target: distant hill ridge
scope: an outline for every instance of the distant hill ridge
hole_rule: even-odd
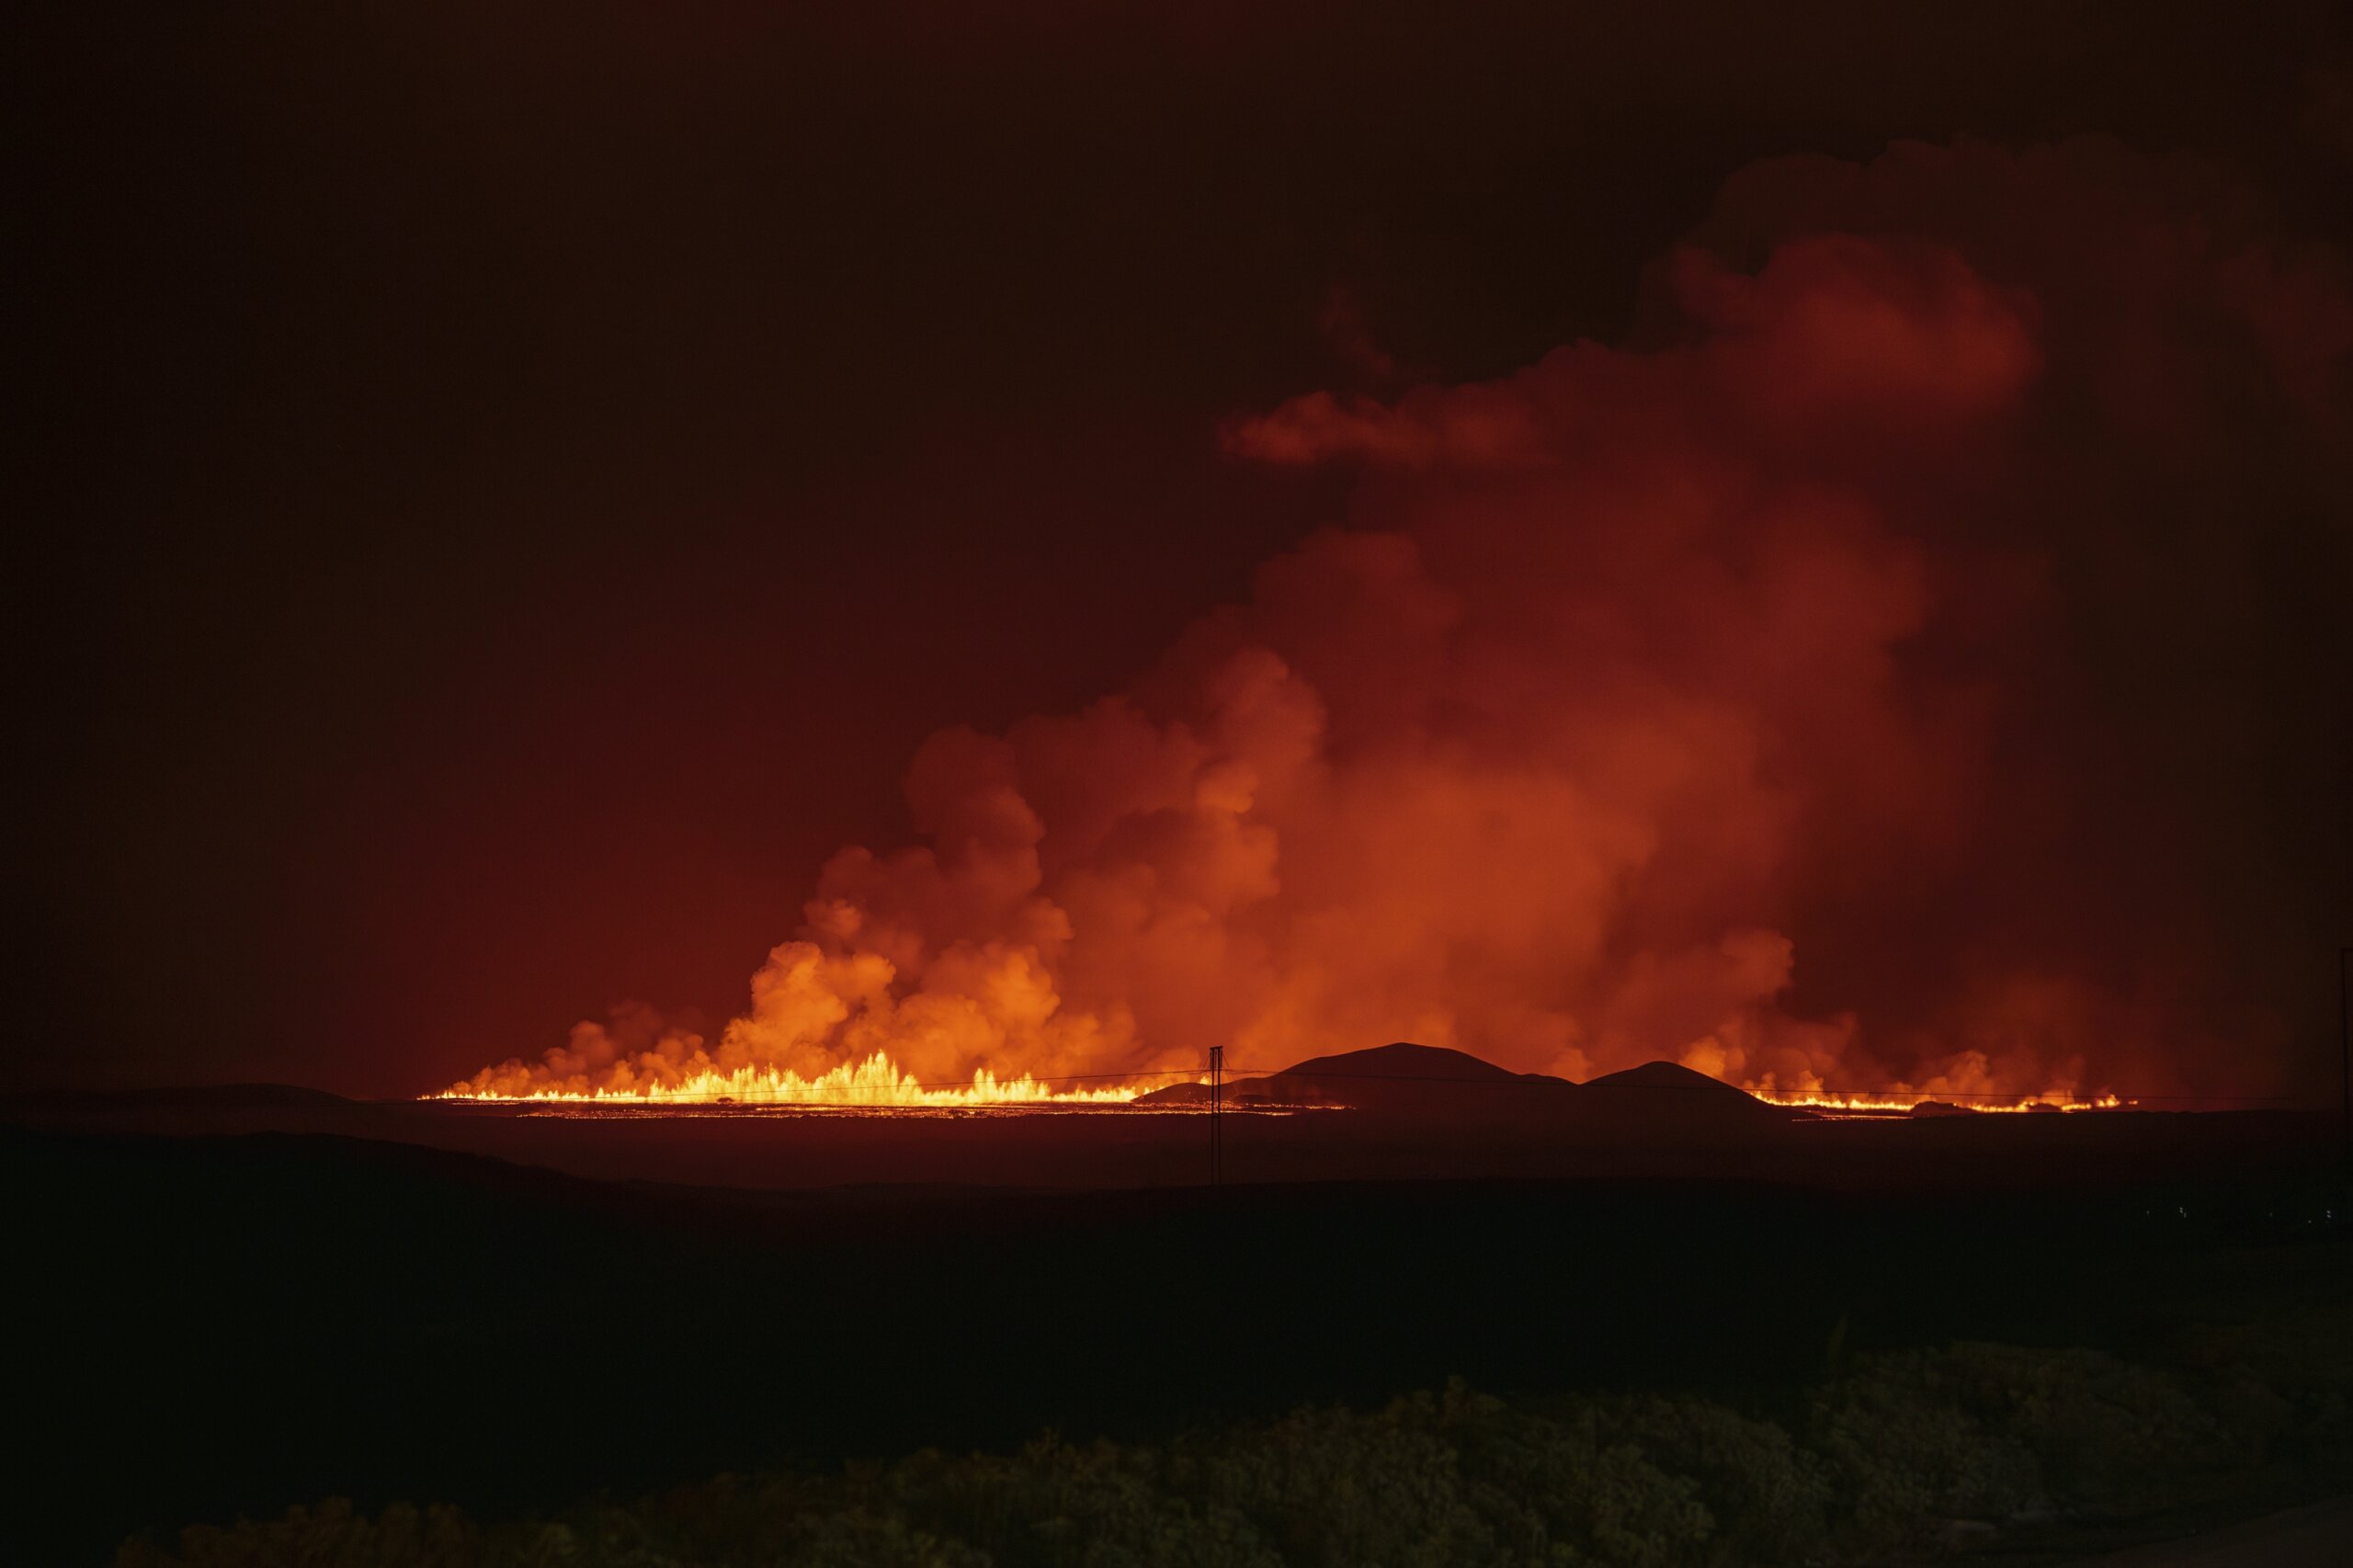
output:
[[[279,1083],[234,1083],[231,1084],[87,1089],[36,1089],[0,1096],[0,1106],[31,1108],[254,1107],[257,1108],[337,1107],[358,1103],[328,1091]]]
[[[1361,1076],[1389,1078],[1415,1078],[1462,1082],[1515,1082],[1545,1075],[1517,1074],[1461,1051],[1400,1041],[1378,1047],[1309,1059],[1280,1071],[1276,1077]]]
[[[1753,1102],[1754,1096],[1736,1087],[1707,1074],[1677,1063],[1659,1060],[1587,1080],[1583,1086],[1589,1089],[1608,1088],[1643,1088],[1710,1093]]]
[[[1677,1122],[1789,1119],[1789,1114],[1708,1074],[1660,1060],[1579,1083],[1547,1074],[1518,1074],[1460,1050],[1397,1040],[1381,1046],[1306,1059],[1268,1075],[1229,1080],[1224,1094],[1233,1104],[1336,1105],[1398,1115],[1566,1115],[1588,1120],[1587,1113]],[[1189,1082],[1137,1096],[1141,1105],[1197,1105],[1208,1099],[1207,1086]]]

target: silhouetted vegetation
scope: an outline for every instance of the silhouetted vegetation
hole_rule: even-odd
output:
[[[1938,1533],[1941,1520],[2175,1502],[2199,1475],[2241,1488],[2264,1462],[2319,1450],[2337,1342],[2279,1326],[2310,1303],[2353,1301],[2353,1263],[2314,1155],[2283,1141],[2278,1169],[2184,1155],[2156,1181],[2063,1179],[2022,1158],[1997,1165],[2014,1188],[1922,1190],[1911,1166],[1828,1162],[1822,1186],[1681,1179],[1299,1185],[1098,1194],[897,1188],[790,1195],[605,1185],[428,1149],[324,1137],[117,1139],[0,1129],[0,1168],[25,1203],[10,1259],[36,1288],[17,1294],[12,1408],[37,1437],[0,1528],[0,1562],[98,1563],[136,1533],[166,1562],[183,1523],[273,1517],[291,1500],[348,1496],[352,1508],[190,1545],[193,1562],[523,1562],[547,1524],[579,1562],[915,1561],[928,1549],[1031,1562],[1051,1551],[1256,1552],[1333,1562],[1386,1540],[1504,1560],[1555,1547],[1613,1562],[1636,1540],[1701,1562],[1793,1562]],[[1433,1413],[1388,1402],[1458,1376],[1505,1405],[1434,1395]],[[393,1511],[398,1498],[461,1505],[464,1517]],[[952,1457],[842,1469],[927,1448]]]
[[[625,1505],[597,1503],[547,1517],[482,1522],[451,1509],[393,1506],[369,1517],[337,1500],[267,1521],[188,1528],[176,1544],[135,1540],[119,1553],[118,1568],[661,1568],[787,1563],[915,1568],[1144,1568],[1148,1565],[1603,1564],[1638,1568],[1856,1562],[1935,1555],[1966,1538],[2134,1513],[2335,1471],[2353,1450],[2353,1324],[2340,1309],[2191,1337],[2165,1366],[2135,1364],[2101,1352],[1972,1343],[1868,1356],[1779,1409],[1745,1411],[1696,1396],[1631,1394],[1508,1402],[1455,1384],[1366,1412],[1325,1406],[1157,1443],[1067,1443],[1048,1436],[1012,1454],[917,1454],[886,1466],[852,1466],[835,1474],[726,1477]]]

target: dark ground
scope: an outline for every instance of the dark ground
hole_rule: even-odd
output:
[[[612,1173],[675,1171],[729,1150],[738,1181],[802,1172],[811,1143],[850,1173],[888,1170],[921,1147],[939,1171],[1105,1169],[1131,1185],[1098,1191],[909,1185],[786,1191],[594,1180],[446,1149],[307,1131],[158,1136],[160,1125],[220,1126],[222,1102],[174,1117],[149,1106],[87,1115],[20,1105],[0,1144],[17,1213],[8,1406],[36,1440],[0,1548],[6,1561],[99,1562],[123,1535],[338,1494],[514,1509],[758,1467],[1017,1443],[1042,1429],[1143,1438],[1316,1400],[1374,1401],[1459,1375],[1495,1392],[1645,1386],[1769,1401],[1859,1349],[1974,1338],[2133,1352],[2198,1324],[2239,1322],[2353,1290],[2353,1256],[2334,1219],[2337,1157],[2321,1125],[2285,1116],[2009,1118],[1780,1129],[1711,1145],[1671,1140],[1539,1158],[1470,1128],[1385,1127],[1354,1114],[1233,1119],[1229,1187],[1159,1186],[1202,1147],[1201,1118],[1113,1116],[543,1122],[395,1108],[244,1109],[246,1122],[339,1118]],[[1421,1180],[1485,1144],[1488,1179]],[[1268,1176],[1382,1174],[1389,1179],[1268,1182]]]

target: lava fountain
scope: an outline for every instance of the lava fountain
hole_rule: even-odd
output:
[[[1125,1105],[1143,1090],[1138,1085],[1060,1088],[1028,1074],[1001,1078],[985,1067],[976,1070],[969,1085],[924,1084],[900,1069],[886,1054],[877,1054],[807,1077],[785,1068],[745,1066],[730,1071],[705,1070],[671,1082],[608,1083],[585,1089],[538,1085],[513,1092],[486,1091],[475,1081],[461,1082],[427,1098],[488,1104],[571,1103],[618,1106],[798,1105],[883,1108],[942,1108],[1053,1105]]]

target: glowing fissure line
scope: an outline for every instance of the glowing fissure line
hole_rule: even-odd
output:
[[[970,1085],[926,1084],[901,1071],[886,1054],[879,1052],[860,1062],[845,1063],[808,1079],[790,1070],[749,1065],[723,1072],[706,1069],[666,1082],[620,1082],[589,1086],[541,1085],[513,1093],[484,1092],[471,1082],[453,1085],[426,1098],[494,1104],[563,1103],[620,1106],[744,1104],[926,1108],[1034,1105],[1126,1105],[1152,1085],[1136,1082],[1104,1087],[1058,1087],[1028,1074],[1003,1079],[987,1068],[976,1069]],[[1995,1096],[1932,1090],[1857,1093],[1816,1089],[1788,1091],[1751,1084],[1743,1092],[1774,1106],[1839,1112],[1902,1113],[1947,1096],[1973,1111],[2012,1113],[2044,1108],[2068,1112],[2118,1108],[2129,1103],[2111,1094],[2086,1100],[2055,1088],[2038,1096]],[[1135,1079],[1183,1080],[1188,1074],[1139,1072]]]
[[[2051,1090],[2038,1096],[1997,1096],[1925,1090],[1894,1094],[1850,1094],[1822,1090],[1788,1092],[1748,1085],[1743,1091],[1768,1104],[1789,1108],[1858,1112],[1908,1112],[1923,1103],[1947,1103],[1972,1112],[2010,1113],[2044,1109],[2070,1112],[2120,1108],[2127,1103],[2114,1094],[2086,1100],[2065,1091]]]
[[[844,1064],[807,1079],[790,1070],[747,1066],[726,1072],[706,1070],[668,1082],[609,1084],[592,1087],[537,1086],[519,1093],[483,1093],[469,1084],[455,1085],[429,1098],[491,1103],[596,1103],[621,1105],[742,1103],[925,1108],[1040,1104],[1125,1104],[1143,1091],[1142,1087],[1056,1088],[1028,1074],[1002,1079],[984,1067],[976,1071],[969,1086],[927,1085],[901,1072],[889,1057],[879,1052],[865,1061]]]

